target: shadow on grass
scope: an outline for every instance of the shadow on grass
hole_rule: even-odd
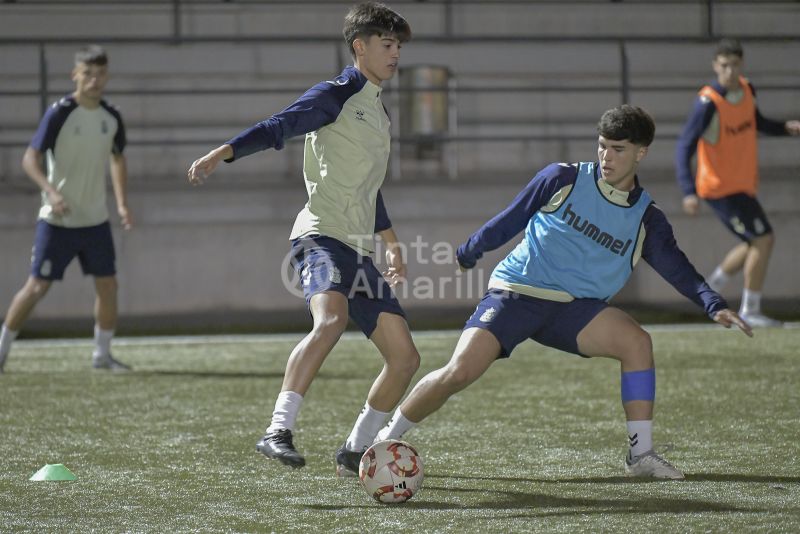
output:
[[[686,475],[686,480],[690,481],[717,482],[734,482],[757,483],[800,483],[800,476],[783,476],[761,475],[753,475],[730,473],[726,474],[720,473],[697,473]]]
[[[556,496],[543,493],[503,490],[494,490],[483,488],[457,488],[426,485],[420,498],[404,503],[403,507],[421,510],[492,510],[525,510],[530,509],[531,513],[511,515],[503,517],[542,517],[566,515],[605,514],[695,513],[712,512],[739,512],[756,513],[770,511],[765,509],[738,507],[709,501],[688,499],[672,499],[663,497],[638,499],[602,499]],[[439,490],[451,496],[456,493],[477,494],[487,497],[479,501],[462,504],[427,500]],[[342,505],[311,505],[306,508],[318,510],[340,510]],[[373,508],[374,505],[345,506],[350,509],[365,508]]]
[[[510,515],[504,518],[527,517],[546,517],[593,514],[708,513],[761,513],[773,511],[768,509],[736,506],[712,501],[658,497],[637,499],[601,499],[557,496],[544,493],[477,488],[449,487],[425,484],[423,496],[403,504],[404,507],[421,510],[515,510],[537,509],[530,513]],[[466,475],[426,475],[426,479],[473,480],[493,482],[560,484],[684,484],[688,482],[728,482],[785,484],[800,483],[800,477],[736,474],[697,473],[686,475],[686,481],[669,481],[623,477],[598,477],[543,479],[511,477],[485,477]],[[463,504],[426,500],[438,491],[448,494],[479,494],[486,497],[478,502],[471,502]],[[342,505],[311,505],[306,508],[318,510],[340,510]],[[356,505],[345,507],[350,509],[371,508],[375,505]]]
[[[454,474],[450,475],[426,474],[426,479],[436,478],[515,482],[522,482],[555,484],[564,483],[585,484],[589,483],[600,484],[636,484],[667,483],[671,481],[648,478],[633,478],[624,476],[602,477],[583,477],[546,479],[511,477],[485,477]],[[685,482],[730,482],[783,484],[784,483],[800,483],[800,476],[785,476],[755,475],[731,473],[686,473]]]

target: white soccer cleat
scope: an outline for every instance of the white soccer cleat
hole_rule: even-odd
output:
[[[752,327],[767,328],[783,328],[783,322],[771,318],[761,313],[739,313],[741,318]]]
[[[652,449],[638,456],[633,463],[627,454],[625,464],[626,475],[632,477],[643,477],[664,479],[681,480],[685,478],[684,474],[667,461],[658,455]]]
[[[114,358],[110,354],[106,356],[93,355],[92,365],[94,369],[107,370],[115,372],[127,372],[132,370],[130,366]]]

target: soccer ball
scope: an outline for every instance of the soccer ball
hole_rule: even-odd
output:
[[[414,447],[405,442],[397,440],[385,440],[374,444],[363,454],[359,468],[359,479],[367,494],[382,503],[401,503],[407,501],[421,488],[424,476],[422,459]]]

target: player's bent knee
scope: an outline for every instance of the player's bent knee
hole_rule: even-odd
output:
[[[623,360],[630,364],[637,364],[637,366],[644,366],[648,367],[652,365],[653,357],[652,337],[643,329],[637,328],[632,335],[626,336],[624,343],[624,347],[621,355]]]
[[[421,363],[421,358],[418,352],[415,350],[409,353],[406,358],[403,359],[404,368],[407,373],[411,375],[415,374],[419,368]]]
[[[24,293],[27,298],[37,300],[41,299],[47,292],[51,286],[51,282],[46,280],[32,278],[24,287]]]
[[[348,321],[348,316],[334,313],[328,313],[317,319],[315,319],[314,330],[317,334],[326,335],[333,335],[338,336],[342,334],[346,328]]]
[[[413,365],[413,361],[399,366],[395,366],[393,369],[398,377],[402,377],[410,381],[417,371],[419,367],[418,365]]]
[[[455,365],[449,365],[443,369],[443,373],[441,376],[441,381],[453,392],[462,390],[476,380],[480,375],[462,364],[457,364]]]
[[[418,352],[414,348],[399,353],[394,353],[385,357],[387,367],[395,374],[406,376],[413,376],[419,368],[421,360]]]

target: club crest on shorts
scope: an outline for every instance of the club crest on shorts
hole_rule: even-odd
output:
[[[339,269],[335,266],[330,267],[329,276],[329,281],[337,284],[341,283],[341,273]]]
[[[745,235],[746,228],[744,224],[738,217],[734,216],[730,220],[731,225],[736,233],[740,235]]]
[[[492,307],[487,310],[480,316],[479,321],[486,323],[491,322],[494,318],[496,316],[497,312],[496,308]]]
[[[52,265],[51,261],[48,259],[43,261],[41,265],[39,270],[39,274],[44,277],[46,277],[50,276],[52,269]]]

